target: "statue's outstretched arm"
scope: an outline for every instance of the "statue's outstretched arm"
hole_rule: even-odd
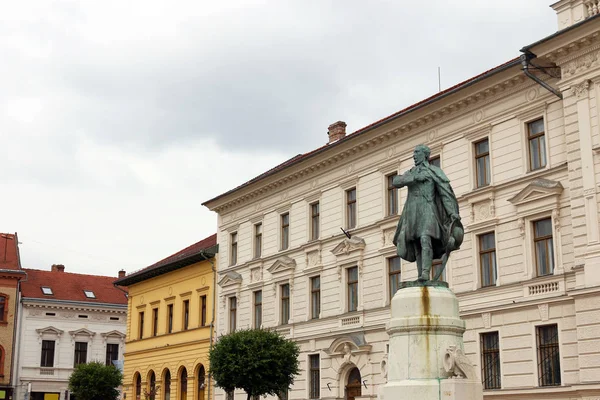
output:
[[[396,176],[393,179],[392,185],[397,188],[400,188],[411,185],[415,182],[415,178],[413,174],[409,171],[408,171],[404,173],[404,174]]]

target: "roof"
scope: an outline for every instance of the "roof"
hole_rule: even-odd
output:
[[[0,233],[0,269],[7,270],[21,270],[20,259],[18,251],[18,239],[16,234]]]
[[[554,38],[579,27],[596,19],[600,18],[600,14],[596,14],[596,15],[588,17],[581,21],[571,25],[550,35],[543,38],[529,45],[523,47],[520,51],[525,53],[531,50],[530,49],[538,45],[548,41]]]
[[[216,233],[208,237],[181,250],[149,266],[126,276],[115,281],[115,284],[126,286],[146,280],[163,274],[213,257],[218,252],[217,237]]]
[[[303,154],[299,154],[269,170],[246,182],[201,204],[205,206],[209,203],[219,199],[237,191],[242,188],[257,182],[265,178],[310,158],[328,149],[339,145],[355,138],[380,126],[444,98],[493,75],[520,64],[520,57],[517,57],[471,78],[433,95],[425,99],[388,116],[347,135],[341,139],[333,143],[328,143],[310,152]]]
[[[50,271],[31,269],[25,269],[27,276],[27,280],[21,282],[21,290],[23,298],[44,299],[49,299],[65,301],[127,305],[127,298],[123,289],[114,287],[113,283],[116,277],[90,275],[56,271]],[[42,287],[49,287],[52,291],[52,295],[45,295],[42,291]],[[87,298],[84,291],[93,291],[95,299]]]

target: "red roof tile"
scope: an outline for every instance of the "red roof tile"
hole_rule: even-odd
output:
[[[122,284],[126,285],[140,281],[156,275],[161,268],[174,264],[191,257],[198,255],[206,250],[216,246],[217,244],[217,235],[216,233],[208,237],[181,250],[147,267],[132,273],[115,281],[118,284]]]
[[[126,305],[127,299],[122,289],[116,288],[113,284],[115,277],[89,275],[56,271],[47,271],[31,269],[23,269],[27,274],[27,279],[21,283],[22,296],[26,298],[51,299],[95,303],[104,303]],[[41,287],[48,287],[52,289],[53,295],[44,295],[42,291]],[[85,296],[84,290],[93,291],[96,297],[95,299],[91,299]]]
[[[20,263],[18,249],[18,239],[16,234],[0,233],[0,269],[18,270],[22,268],[20,268]]]
[[[202,203],[206,207],[208,203],[221,198],[251,184],[276,173],[290,166],[300,162],[327,149],[352,139],[374,128],[395,118],[413,111],[434,101],[442,98],[456,91],[469,86],[479,80],[486,77],[502,71],[507,68],[519,63],[520,58],[517,57],[471,78],[433,95],[425,99],[364,127],[356,131],[333,143],[328,143],[312,151],[303,154],[299,154],[250,180],[228,191]]]

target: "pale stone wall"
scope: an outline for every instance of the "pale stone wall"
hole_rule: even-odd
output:
[[[23,399],[27,388],[27,384],[31,383],[33,392],[60,392],[60,398],[65,400],[65,393],[68,388],[68,379],[73,370],[75,341],[88,342],[87,360],[105,362],[107,343],[119,344],[119,360],[123,360],[123,355],[125,348],[126,306],[104,307],[97,305],[71,307],[59,302],[53,303],[25,300],[21,307],[20,326],[21,337],[18,352],[18,374],[16,384],[16,399]],[[40,368],[42,340],[55,340],[54,368]],[[88,330],[91,334],[80,330]],[[115,331],[109,335],[101,335]],[[77,331],[75,335],[70,334]]]

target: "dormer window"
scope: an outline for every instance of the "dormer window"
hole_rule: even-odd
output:
[[[53,292],[51,288],[49,287],[41,287],[41,289],[44,295],[53,295]]]
[[[96,297],[93,291],[88,290],[84,290],[84,293],[87,298],[95,299]]]

